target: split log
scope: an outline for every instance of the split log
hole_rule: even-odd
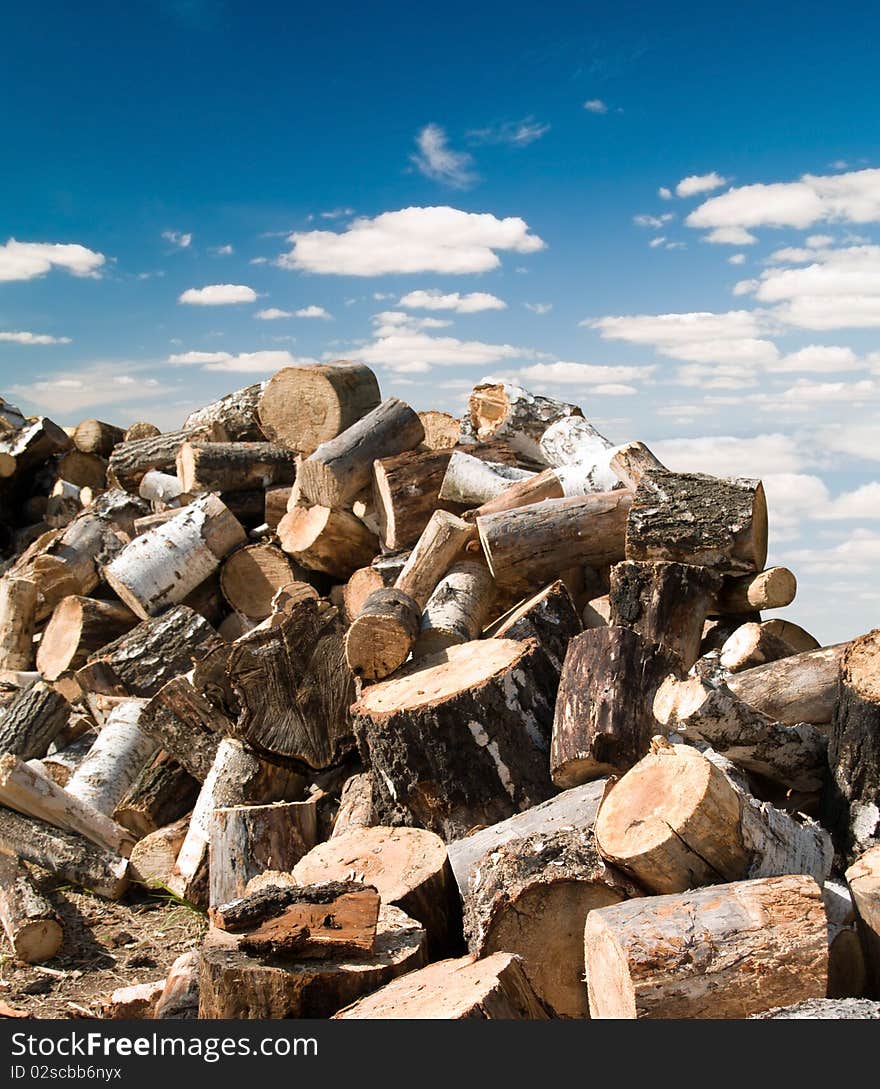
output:
[[[150,833],[136,843],[132,849],[129,861],[131,879],[151,888],[167,888],[172,876],[178,855],[186,837],[190,819],[186,817]]]
[[[441,508],[460,514],[461,506],[441,502],[439,498],[440,489],[452,454],[449,450],[410,450],[391,457],[376,460],[373,464],[372,496],[379,527],[379,536],[384,548],[394,550],[409,548],[416,542],[435,509]]]
[[[819,885],[809,876],[783,876],[722,885],[669,896],[641,898],[591,912],[586,922],[585,941],[590,1013],[595,1018],[741,1018],[769,1008],[825,996],[828,972],[828,951],[825,914]]]
[[[107,478],[109,483],[135,495],[143,477],[151,469],[175,474],[177,454],[184,443],[191,441],[204,441],[223,440],[226,436],[212,425],[193,428],[158,434],[133,440],[127,439],[115,447],[109,460]]]
[[[166,978],[162,993],[156,1002],[153,1015],[155,1019],[198,1019],[199,967],[200,955],[198,950],[192,950],[181,955],[173,962]]]
[[[831,723],[837,703],[838,671],[848,644],[843,643],[798,654],[747,670],[729,678],[728,683],[732,692],[756,710],[784,724],[809,723],[819,726]]]
[[[68,793],[107,816],[111,815],[158,749],[157,742],[141,730],[138,724],[144,700],[130,700],[119,705],[112,711],[88,754],[69,781],[66,788]]]
[[[639,441],[633,441],[614,448],[610,457],[610,467],[625,487],[635,492],[642,477],[646,471],[654,469],[666,471],[666,467],[653,454],[645,444]]]
[[[128,632],[138,623],[138,619],[128,607],[120,603],[73,595],[64,598],[55,608],[42,636],[37,653],[37,667],[46,680],[53,681],[69,670],[76,670],[103,647]]]
[[[789,646],[793,655],[801,652],[820,649],[820,642],[803,628],[793,622],[779,618],[773,618],[762,623],[762,628],[769,633],[779,638]]]
[[[794,575],[788,568],[776,566],[754,575],[748,575],[726,579],[719,592],[714,611],[722,614],[733,613],[742,613],[783,607],[791,604],[796,595],[797,583]]]
[[[472,955],[439,962],[401,977],[335,1014],[336,1019],[371,1020],[375,1019],[436,1020],[546,1020],[547,1014],[530,986],[518,957],[505,951],[480,959]]]
[[[527,507],[478,518],[476,523],[484,552],[496,582],[502,586],[522,586],[535,590],[563,571],[576,566],[602,567],[624,559],[624,540],[627,515],[633,497],[627,490],[609,492],[541,502]]]
[[[257,442],[265,439],[257,418],[259,402],[267,383],[263,382],[253,384],[233,392],[191,413],[184,422],[183,430],[206,428],[218,425],[225,437],[225,441],[234,442]]]
[[[354,748],[349,709],[355,698],[355,680],[345,665],[344,625],[335,609],[322,611],[314,600],[303,600],[292,606],[278,625],[264,631],[254,631],[236,642],[230,650],[226,668],[227,679],[240,709],[233,731],[258,750],[317,769],[328,767]]]
[[[749,574],[763,569],[767,551],[767,510],[763,487],[760,481],[743,478],[722,479],[702,474],[688,474],[649,470],[642,477],[634,497],[626,528],[626,559],[647,561],[667,560],[711,567],[726,575]]]
[[[464,907],[464,930],[470,952],[481,957],[503,951],[520,955],[529,983],[552,1016],[566,1018],[587,1018],[587,994],[584,985],[584,924],[590,911],[643,893],[632,881],[604,863],[596,848],[591,830],[567,829],[515,839],[493,849],[491,859],[485,859],[480,882],[471,886]]]
[[[271,487],[266,490],[264,500],[264,519],[270,530],[275,530],[278,524],[288,510],[288,504],[292,491],[292,487]]]
[[[125,431],[117,426],[95,419],[82,420],[76,427],[71,438],[76,449],[84,453],[94,454],[104,458],[109,458],[115,446],[125,440]]]
[[[211,817],[209,836],[209,866],[210,880],[209,903],[213,906],[224,904],[244,895],[249,881],[254,877],[269,870],[292,871],[296,863],[315,846],[317,835],[316,801],[312,799],[306,801],[255,805],[242,805],[215,809]],[[321,880],[333,880],[330,876]]]
[[[435,587],[469,540],[474,536],[474,528],[459,518],[441,510],[434,512],[402,568],[394,584],[394,588],[409,595],[419,608],[423,609]]]
[[[51,905],[36,887],[25,866],[12,856],[0,853],[0,919],[16,960],[30,964],[39,963],[49,960],[59,951],[64,938],[63,930]]]
[[[368,564],[379,549],[377,538],[361,521],[348,511],[316,505],[309,508],[297,507],[287,513],[278,524],[277,532],[281,548],[306,569],[323,572],[339,579],[348,579],[355,570]]]
[[[33,767],[12,754],[7,753],[0,757],[0,805],[63,830],[80,835],[114,855],[128,857],[135,840],[126,829],[89,803],[70,793]]]
[[[551,424],[565,417],[582,415],[580,407],[551,398],[535,395],[512,383],[481,383],[474,387],[469,399],[469,415],[477,440],[484,442],[504,438],[517,450],[538,461],[544,462],[540,445],[541,438]]]
[[[5,808],[0,808],[0,853],[16,855],[19,860],[31,863],[54,874],[64,880],[109,899],[120,899],[126,888],[128,863],[126,859],[98,847],[81,835],[60,829]]]
[[[871,978],[872,993],[880,994],[880,847],[872,847],[847,869],[845,875],[858,916],[858,925]]]
[[[832,829],[850,860],[867,849],[880,845],[880,627],[854,640],[846,649],[840,664],[838,699],[829,735],[828,756],[830,780],[822,806],[827,826]]]
[[[375,824],[372,797],[372,774],[367,771],[350,776],[341,789],[338,808],[334,818],[330,838],[337,838],[357,828],[370,827]]]
[[[423,446],[430,450],[446,450],[450,449],[458,444],[460,435],[459,420],[447,413],[433,410],[418,412],[425,434]]]
[[[175,518],[134,539],[104,570],[104,578],[126,604],[141,618],[157,615],[171,605],[179,604],[214,572],[228,555],[247,541],[243,527],[217,496],[208,493],[183,509]]]
[[[335,437],[378,406],[381,400],[378,383],[372,371],[362,364],[341,360],[334,363],[301,365],[281,369],[268,381],[258,404],[257,415],[262,432],[268,439],[308,456],[322,443]]]
[[[177,605],[161,615],[142,622],[129,632],[103,648],[86,663],[75,675],[85,691],[145,698],[152,697],[169,680],[190,670],[194,663],[222,643],[214,628],[198,614],[184,605]]]
[[[479,637],[495,597],[494,581],[485,563],[468,560],[453,565],[439,582],[426,604],[421,619],[420,631],[413,649],[413,658],[419,658],[445,650],[454,645],[470,641]]]
[[[672,746],[658,739],[653,752],[638,763],[616,784],[603,801],[596,822],[596,838],[603,857],[633,877],[647,890],[660,894],[679,892],[702,885],[789,873],[810,874],[821,883],[829,876],[833,854],[828,834],[812,821],[802,825],[767,803],[760,803],[736,787],[721,769],[695,749],[682,745]]]
[[[24,578],[16,578],[7,575],[0,580],[0,670],[30,670],[34,662],[33,641],[38,592],[35,583]]]
[[[266,442],[196,442],[188,441],[181,446],[176,456],[176,472],[184,492],[194,494],[209,491],[226,493],[264,490],[270,486],[290,486],[296,475],[295,454],[287,448]]]
[[[630,627],[649,642],[660,643],[669,648],[678,658],[684,671],[688,670],[699,657],[704,622],[721,583],[719,574],[708,567],[670,562],[649,562],[626,561],[612,566],[610,593],[610,624]]]
[[[383,904],[396,905],[425,927],[430,947],[434,953],[451,947],[461,936],[461,908],[445,845],[437,835],[419,828],[373,826],[353,829],[316,846],[293,867],[294,878],[301,884],[308,885],[321,881],[357,880],[377,888]]]
[[[600,492],[609,491],[621,487],[618,477],[609,464],[615,447],[585,419],[578,416],[570,416],[554,422],[543,434],[540,442],[541,460],[552,466],[579,466],[582,472],[582,484],[584,492]]]
[[[438,494],[441,500],[469,507],[477,507],[503,494],[511,485],[531,479],[535,474],[518,467],[484,460],[462,450],[453,450],[446,467]]]
[[[0,457],[4,454],[14,459],[14,469],[4,471],[3,476],[20,476],[42,465],[54,455],[67,450],[71,444],[70,436],[66,432],[47,417],[35,417],[27,420],[21,428],[7,437],[0,438]]]
[[[825,778],[827,739],[816,727],[804,721],[792,726],[778,722],[756,711],[737,696],[730,686],[721,681],[712,682],[699,676],[680,681],[670,676],[657,692],[653,707],[654,719],[669,730],[676,730],[688,741],[704,742],[737,765],[784,787],[808,792],[820,789]]]
[[[44,682],[38,681],[20,692],[0,710],[0,753],[12,753],[26,760],[43,757],[51,743],[61,732],[71,716],[71,706],[65,697]]]
[[[509,611],[485,631],[485,637],[521,640],[536,638],[557,674],[561,672],[570,640],[582,632],[583,626],[571,595],[563,582],[559,579]]]
[[[155,1015],[155,1008],[164,988],[164,980],[155,980],[117,988],[102,1004],[102,1019],[127,1020],[152,1020]]]
[[[279,549],[267,544],[255,544],[239,549],[227,558],[221,570],[220,582],[223,595],[231,607],[250,619],[260,621],[271,615],[273,598],[280,589],[293,581],[296,575],[287,556]]]
[[[722,645],[719,659],[722,667],[732,673],[737,673],[771,661],[789,657],[794,653],[788,644],[770,632],[760,623],[748,623],[739,626]]]
[[[139,839],[179,819],[192,809],[199,791],[199,783],[175,760],[161,749],[145,766],[140,774],[116,806],[113,815],[114,820],[124,828],[129,830]]]
[[[124,442],[130,442],[157,436],[161,434],[160,429],[150,422],[144,421],[137,421],[126,429],[124,436]]]
[[[652,707],[655,692],[675,664],[667,649],[655,643],[648,643],[632,630],[621,627],[606,627],[588,630],[571,640],[562,671],[556,703],[550,757],[551,775],[557,787],[566,788],[616,772],[626,771],[647,753],[656,728]]]
[[[377,819],[389,824],[420,824],[448,839],[463,835],[476,825],[495,823],[548,797],[552,792],[547,763],[555,677],[552,667],[536,643],[496,639],[463,644],[404,668],[394,678],[366,689],[353,710],[359,745],[374,774],[374,802]]]
[[[140,730],[171,756],[192,776],[200,782],[204,781],[215,759],[218,746],[222,737],[230,733],[232,728],[229,720],[195,689],[185,676],[178,676],[168,681],[141,710],[138,722]]]
[[[325,1018],[403,974],[422,967],[427,963],[425,931],[397,908],[383,904],[380,913],[373,953],[295,961],[277,957],[251,955],[240,949],[237,935],[211,927],[201,950],[199,1018],[243,1020],[289,1018]]]

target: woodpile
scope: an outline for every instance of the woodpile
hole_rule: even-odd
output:
[[[462,420],[382,396],[374,373],[355,361],[292,366],[193,412],[175,432],[87,419],[68,431],[0,401],[0,919],[13,957],[26,962],[50,961],[64,942],[62,914],[38,886],[40,870],[105,899],[134,898],[160,888],[208,914],[205,943],[176,961],[167,977],[107,995],[107,1018],[659,1018],[846,1015],[880,992],[880,630],[825,648],[793,620],[760,615],[795,601],[796,577],[784,567],[768,567],[768,511],[760,480],[671,472],[638,440],[614,445],[573,405],[502,382],[477,385]]]

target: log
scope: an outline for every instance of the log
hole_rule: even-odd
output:
[[[457,445],[460,437],[460,428],[458,420],[454,417],[447,413],[433,410],[418,412],[425,434],[422,445],[430,450],[447,450]]]
[[[5,808],[0,808],[0,854],[15,855],[20,860],[36,865],[77,886],[91,891],[100,896],[113,900],[120,899],[127,886],[127,860],[97,846],[79,834],[60,829]]]
[[[820,730],[803,721],[790,727],[756,711],[737,696],[731,687],[722,681],[712,682],[698,676],[681,681],[669,677],[657,692],[653,708],[656,721],[668,730],[675,730],[688,741],[705,743],[748,772],[759,775],[786,788],[809,792],[820,789],[825,777],[827,740]]]
[[[67,526],[86,504],[81,497],[82,489],[59,478],[53,487],[47,501],[44,514],[46,523],[53,528],[63,528]]]
[[[550,758],[551,775],[557,787],[566,788],[613,773],[627,771],[648,752],[656,728],[652,708],[655,692],[675,664],[667,649],[655,643],[649,643],[631,629],[620,627],[588,629],[570,642],[561,675],[555,710]]]
[[[503,494],[511,486],[519,482],[531,480],[535,474],[518,467],[484,460],[462,450],[453,450],[446,467],[438,494],[441,500],[467,507],[477,507]]]
[[[376,1019],[433,1020],[546,1020],[547,1014],[528,982],[519,957],[501,951],[483,959],[471,955],[439,962],[403,976],[334,1014],[335,1019],[372,1020]]]
[[[182,817],[192,809],[199,791],[199,783],[175,760],[161,749],[147,764],[116,806],[113,815],[113,819],[140,839]]]
[[[161,434],[160,429],[150,422],[144,421],[137,421],[126,429],[124,437],[124,442],[130,442],[157,436]]]
[[[770,661],[774,661],[791,656],[794,652],[787,643],[767,630],[759,623],[748,623],[739,626],[721,646],[719,659],[722,667],[732,673],[738,673]]]
[[[657,894],[680,892],[695,886],[789,873],[810,874],[821,883],[829,876],[833,854],[828,834],[813,822],[802,824],[766,803],[761,803],[737,788],[720,767],[690,746],[670,745],[658,739],[653,751],[627,772],[605,797],[596,820],[596,837],[602,856],[638,881],[645,889]]]
[[[221,570],[220,581],[223,595],[231,607],[250,619],[260,621],[271,615],[273,599],[278,590],[292,582],[296,576],[288,557],[279,549],[267,544],[247,545],[233,553],[226,559]]]
[[[76,449],[84,453],[97,455],[103,458],[109,458],[115,446],[125,439],[125,431],[115,425],[94,419],[82,420],[76,427],[71,438]]]
[[[81,489],[89,488],[94,492],[103,492],[106,488],[107,461],[103,456],[74,449],[61,455],[56,464],[57,479]]]
[[[127,1020],[152,1020],[155,1015],[155,1008],[164,988],[164,980],[155,980],[117,988],[102,1004],[102,1019]]]
[[[547,763],[555,674],[536,643],[496,639],[462,644],[400,670],[396,677],[366,689],[352,710],[361,754],[373,771],[375,817],[387,824],[420,824],[448,839],[459,837],[477,825],[494,823],[547,798],[552,792]]]
[[[793,654],[820,649],[820,642],[803,628],[793,622],[779,618],[773,618],[761,623],[762,628],[771,634],[779,638],[789,646]]]
[[[52,959],[61,947],[64,934],[53,907],[37,888],[25,866],[10,855],[0,854],[0,920],[16,960],[30,964],[39,963]]]
[[[209,494],[195,500],[171,520],[134,539],[104,570],[104,578],[124,602],[141,618],[157,615],[171,605],[179,604],[214,572],[231,552],[245,544],[247,539],[243,527],[217,496]]]
[[[624,559],[624,539],[627,515],[631,501],[631,492],[618,491],[546,501],[526,507],[477,518],[476,522],[483,549],[493,575],[500,586],[525,588],[535,590],[567,569],[577,566],[602,567]]]
[[[214,628],[198,614],[184,605],[176,605],[160,616],[144,621],[91,657],[75,675],[85,691],[103,692],[109,695],[125,695],[144,698],[152,697],[169,680],[190,670],[194,663],[222,643]]]
[[[391,550],[405,549],[415,544],[435,509],[445,509],[453,513],[461,513],[460,505],[440,502],[439,493],[452,453],[448,450],[409,450],[391,457],[379,459],[373,462],[372,499],[379,527],[379,537],[384,548]]]
[[[649,562],[626,561],[612,566],[610,589],[610,625],[630,627],[648,642],[661,643],[676,655],[683,670],[688,670],[699,657],[704,623],[721,582],[719,574],[708,567],[670,562]]]
[[[168,509],[178,509],[188,503],[192,497],[186,494],[178,476],[150,469],[141,479],[138,489],[138,493],[141,498],[161,507],[168,505]],[[157,518],[157,513],[166,514],[163,509],[150,517],[150,524],[158,524],[167,519]],[[143,531],[149,519],[138,519],[136,525],[139,531]]]
[[[131,440],[127,438],[124,442],[116,446],[109,460],[107,472],[108,482],[114,487],[118,487],[132,494],[136,494],[143,476],[152,469],[172,474],[176,472],[176,458],[181,446],[188,441],[206,441],[223,440],[226,436],[212,425],[163,433]]]
[[[634,497],[626,528],[626,559],[646,561],[664,560],[709,566],[726,575],[749,574],[763,570],[767,552],[767,510],[763,487],[760,481],[743,478],[721,479],[703,474],[688,474],[649,470],[642,477]]]
[[[517,450],[536,460],[543,462],[540,441],[547,428],[557,420],[570,416],[582,416],[581,410],[576,406],[549,397],[537,396],[512,383],[481,383],[474,387],[469,399],[469,416],[477,439],[482,442],[505,439]]]
[[[667,896],[638,899],[590,912],[584,931],[590,1012],[593,1018],[741,1018],[770,1008],[825,996],[828,973],[827,929],[820,888],[810,876],[783,876],[729,884]]]
[[[464,515],[467,521],[474,521],[478,517],[523,507],[546,500],[586,495],[594,489],[590,488],[587,469],[579,464],[546,468],[541,472],[511,483],[495,497],[483,502],[480,506]]]
[[[115,855],[129,857],[135,838],[123,827],[99,810],[58,785],[31,765],[6,752],[0,759],[0,805],[58,828],[84,837],[101,848]]]
[[[129,631],[139,622],[133,611],[121,603],[73,595],[63,599],[55,608],[42,636],[36,658],[37,668],[46,680],[53,681],[68,671],[80,668],[91,655]]]
[[[383,904],[393,904],[424,925],[432,954],[452,947],[461,937],[461,908],[445,845],[437,835],[420,828],[374,826],[353,829],[316,846],[293,866],[293,875],[299,884],[308,885],[321,881],[357,880],[377,888]]]
[[[248,882],[254,877],[268,870],[292,871],[296,863],[315,846],[317,835],[316,802],[311,799],[306,801],[256,805],[242,805],[214,809],[211,819],[209,837],[210,904],[214,906],[226,903],[244,895]]]
[[[264,506],[264,518],[269,530],[275,530],[278,524],[288,510],[288,504],[292,491],[292,487],[270,487],[265,491]]]
[[[153,1015],[155,1019],[198,1019],[199,967],[200,956],[198,950],[190,950],[177,958],[172,964],[165,981],[162,993],[156,1002]]]
[[[822,803],[826,825],[834,832],[849,861],[869,848],[880,845],[880,627],[854,640],[846,649],[840,664],[838,699],[829,735],[828,749],[829,785]]]
[[[481,871],[481,880],[470,887],[464,906],[464,925],[469,951],[481,957],[503,951],[520,955],[528,981],[552,1017],[587,1018],[587,994],[584,985],[584,924],[590,910],[614,904],[630,896],[641,896],[641,890],[622,874],[605,865],[596,848],[593,833],[584,829],[567,829],[515,839],[494,848]]]
[[[787,725],[806,722],[819,726],[831,723],[837,702],[838,670],[848,644],[843,643],[798,654],[744,671],[727,679],[732,692],[756,710]]]
[[[880,1019],[880,1002],[856,998],[844,998],[842,999],[812,999],[785,1007],[778,1007],[752,1016],[756,1019],[803,1019],[816,1020],[820,1019],[839,1020]]]
[[[515,607],[486,629],[486,637],[521,640],[536,638],[557,674],[561,672],[570,640],[582,632],[583,626],[571,595],[563,582],[557,580]]]
[[[218,426],[228,442],[259,442],[265,438],[259,424],[257,416],[260,399],[267,383],[262,382],[253,384],[233,392],[191,413],[184,422],[182,430],[188,430]]]
[[[240,949],[237,936],[216,928],[211,928],[201,949],[199,1018],[243,1020],[289,1018],[326,1018],[364,995],[372,992],[398,976],[422,967],[427,963],[425,931],[397,908],[383,904],[380,913],[373,953],[296,961],[276,957],[251,955]]]
[[[0,753],[12,753],[26,760],[43,757],[53,740],[58,737],[70,718],[71,706],[65,697],[40,680],[20,692],[0,710]]]
[[[420,609],[424,608],[431,594],[454,560],[474,534],[474,528],[459,518],[442,510],[434,512],[402,568],[394,584],[394,588],[409,595]]]
[[[8,575],[0,579],[0,670],[30,670],[34,662],[33,642],[38,591],[35,583],[24,578],[16,578]]]
[[[188,441],[181,446],[176,456],[176,469],[183,491],[190,494],[212,491],[225,493],[264,490],[271,486],[290,486],[296,477],[295,454],[287,448],[266,442],[196,442]]]
[[[654,469],[659,470],[666,470],[665,466],[657,459],[645,444],[639,441],[629,442],[612,449],[610,456],[610,468],[625,487],[635,492],[642,477],[646,471]]]
[[[218,746],[222,737],[230,733],[232,728],[229,720],[195,689],[186,677],[178,676],[168,681],[142,709],[138,722],[139,728],[176,761],[198,782],[204,781],[215,759]]]
[[[232,645],[225,672],[240,710],[234,729],[235,734],[259,750],[316,769],[329,767],[355,748],[349,709],[355,698],[355,680],[345,665],[344,625],[335,608],[323,612],[315,601],[306,599],[292,606],[277,625],[265,631],[253,631]]]
[[[348,511],[316,505],[309,508],[297,507],[285,514],[276,528],[282,550],[308,570],[323,572],[341,580],[348,579],[355,570],[368,564],[378,550],[378,539],[361,521]]]
[[[68,782],[66,789],[69,794],[107,816],[111,815],[158,749],[157,741],[141,730],[138,724],[144,700],[129,700],[114,708],[88,754]]]
[[[578,416],[570,416],[554,422],[542,435],[540,443],[541,460],[552,466],[578,466],[582,473],[582,487],[584,492],[604,492],[621,487],[618,477],[609,464],[614,449],[613,445],[586,420]]]
[[[61,787],[65,787],[71,776],[84,758],[97,736],[93,730],[89,729],[59,749],[55,747],[61,739],[61,734],[53,744],[54,751],[37,760],[26,761],[29,766],[35,766],[37,770]]]
[[[372,799],[372,773],[362,772],[351,776],[346,780],[340,793],[339,803],[329,839],[337,838],[357,828],[370,827],[375,824]]]
[[[880,994],[880,847],[872,847],[859,857],[846,871],[845,875],[857,913],[859,929],[871,982],[871,994]]]
[[[308,456],[322,443],[335,437],[378,406],[381,400],[378,383],[372,371],[362,364],[341,360],[330,364],[314,364],[294,366],[281,369],[269,380],[258,404],[257,415],[262,432],[268,439]]]
[[[132,849],[129,862],[131,879],[150,888],[166,888],[172,876],[176,860],[187,834],[190,819],[186,817],[150,833],[136,843]]]
[[[52,456],[69,448],[72,441],[65,431],[46,417],[35,417],[27,420],[20,429],[14,432],[8,437],[0,438],[0,456],[7,455],[14,459],[14,467],[11,472],[7,470],[3,471],[4,476],[19,476],[37,468],[49,460]]]
[[[427,602],[421,617],[420,631],[412,652],[414,658],[420,658],[478,638],[495,599],[494,581],[485,562],[467,560],[453,565],[439,582]]]
[[[829,880],[823,884],[823,899],[828,925],[829,961],[828,998],[841,998],[865,995],[868,981],[867,965],[856,923],[856,911],[851,893],[847,886],[837,881]]]
[[[349,579],[343,591],[344,610],[350,623],[357,618],[367,598],[376,590],[390,588],[400,573],[407,557],[408,553],[397,553],[387,557],[378,557],[369,565],[355,571]]]
[[[784,607],[790,604],[796,596],[797,584],[794,574],[786,568],[778,566],[770,568],[755,575],[747,575],[726,579],[719,592],[714,611],[720,614],[739,613]]]

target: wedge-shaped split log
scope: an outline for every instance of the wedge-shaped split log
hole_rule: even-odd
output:
[[[31,964],[50,960],[59,950],[63,941],[64,934],[53,907],[37,888],[25,866],[11,855],[0,854],[0,920],[16,960]]]

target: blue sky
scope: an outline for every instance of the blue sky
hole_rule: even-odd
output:
[[[170,428],[198,405],[299,359],[360,358],[375,368],[385,394],[460,413],[473,383],[493,374],[577,403],[613,442],[643,438],[673,467],[762,476],[771,506],[771,561],[790,563],[801,579],[799,600],[785,613],[830,642],[877,624],[880,552],[880,172],[877,168],[880,10],[858,5],[741,3],[729,11],[696,4],[449,4],[423,12],[397,3],[339,4],[317,11],[286,5],[161,0],[133,5],[37,3],[4,11],[4,63],[0,73],[0,394],[67,425],[91,414],[124,423],[143,417]]]

